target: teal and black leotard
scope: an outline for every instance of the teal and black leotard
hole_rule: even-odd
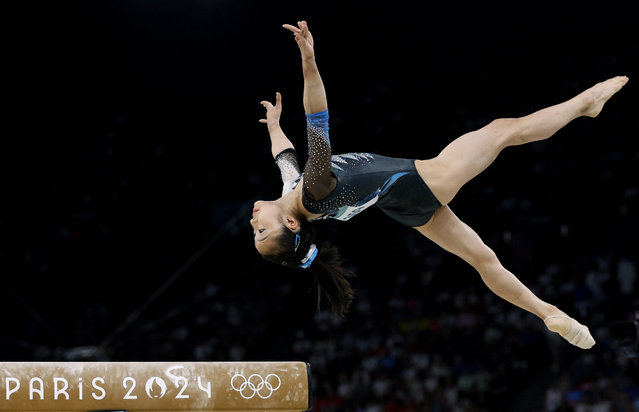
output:
[[[282,194],[287,193],[295,188],[303,176],[302,203],[309,212],[323,215],[317,219],[328,219],[347,220],[374,204],[390,217],[407,226],[416,227],[425,224],[441,205],[416,170],[414,159],[392,158],[369,153],[351,153],[332,155],[328,130],[328,111],[307,115],[308,159],[302,175],[294,149],[288,149],[278,154],[275,159],[280,171],[284,185]],[[337,178],[337,186],[329,193],[323,193],[322,189],[332,177]]]

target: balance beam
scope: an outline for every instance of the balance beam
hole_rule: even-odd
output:
[[[59,412],[76,411],[125,411],[132,412],[165,411],[307,411],[311,408],[310,385],[310,365],[303,362],[0,362],[0,411],[55,411]]]

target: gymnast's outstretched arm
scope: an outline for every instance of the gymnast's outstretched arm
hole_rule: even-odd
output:
[[[282,26],[294,33],[295,39],[301,53],[304,82],[303,103],[307,118],[308,153],[309,158],[304,168],[304,185],[305,193],[314,200],[320,200],[329,195],[336,186],[337,182],[331,173],[331,148],[329,136],[328,117],[328,107],[325,89],[315,60],[314,41],[305,21],[298,21],[298,27],[288,24]]]
[[[302,61],[302,65],[304,80],[304,90],[303,101],[305,112],[308,114],[318,113],[328,109],[327,100],[324,86],[315,60],[314,45],[313,37],[310,32],[306,21],[298,21],[298,27],[288,24],[282,26],[294,33],[296,42],[300,50]]]

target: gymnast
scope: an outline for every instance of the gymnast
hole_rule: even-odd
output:
[[[301,54],[304,84],[303,101],[307,122],[308,158],[302,174],[294,147],[280,126],[282,99],[278,92],[274,103],[261,101],[267,113],[260,122],[267,125],[271,143],[271,152],[280,171],[283,182],[282,196],[275,200],[255,202],[250,222],[253,228],[255,248],[266,260],[290,267],[313,270],[319,290],[328,301],[334,313],[341,316],[345,314],[354,295],[348,280],[355,274],[341,265],[342,260],[336,248],[326,242],[316,246],[315,232],[309,223],[321,219],[347,220],[374,204],[390,217],[402,224],[413,228],[444,249],[458,256],[475,268],[488,288],[503,299],[539,317],[550,331],[556,332],[572,344],[584,349],[592,348],[595,342],[588,329],[555,306],[541,300],[501,264],[493,250],[484,243],[474,230],[460,220],[448,206],[462,186],[489,166],[504,148],[547,139],[572,120],[582,116],[596,117],[607,100],[627,83],[628,77],[618,76],[599,83],[564,102],[519,118],[504,118],[495,120],[478,130],[467,133],[452,141],[434,158],[423,160],[391,158],[369,153],[350,153],[332,156],[329,135],[327,98],[315,59],[313,36],[304,20],[295,25],[282,25],[293,33]]]

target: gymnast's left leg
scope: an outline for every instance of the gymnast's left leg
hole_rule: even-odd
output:
[[[431,218],[425,225],[416,228],[419,232],[446,250],[456,255],[464,260],[477,270],[486,286],[494,293],[510,303],[536,315],[545,322],[548,329],[559,334],[572,344],[585,349],[592,347],[595,343],[587,327],[580,324],[555,306],[545,302],[539,298],[508,270],[504,268],[495,254],[470,227],[457,218],[447,205],[437,210]]]
[[[441,203],[446,204],[450,202],[462,186],[489,166],[503,149],[507,147],[547,139],[571,121],[581,116],[596,117],[610,98],[626,84],[628,77],[618,76],[597,84],[565,102],[543,109],[523,117],[498,119],[478,130],[460,136],[443,149],[436,158],[416,161],[417,170]]]

